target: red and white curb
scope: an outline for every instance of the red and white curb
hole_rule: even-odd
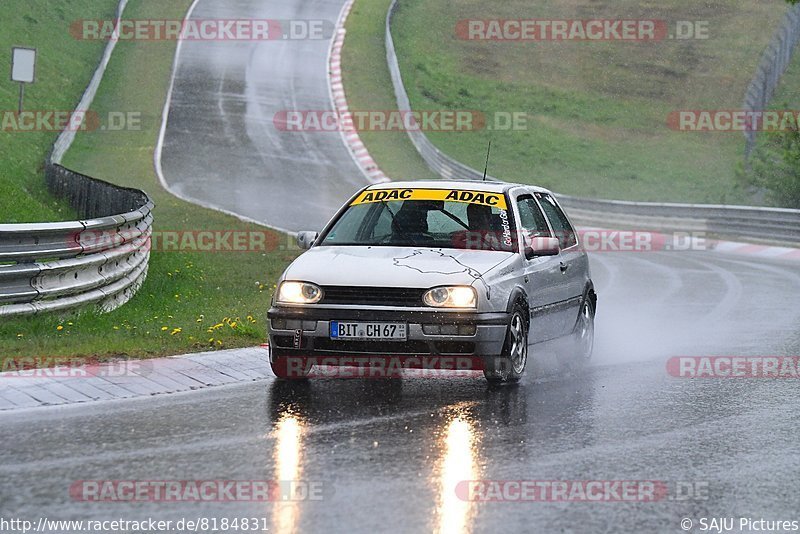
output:
[[[794,248],[752,244],[739,242],[723,241],[710,241],[709,248],[719,252],[752,257],[759,257],[767,259],[779,259],[800,261],[800,249]]]
[[[335,34],[329,56],[329,64],[328,75],[330,91],[334,109],[339,117],[343,116],[349,112],[349,108],[347,102],[342,79],[341,54],[344,43],[346,31],[344,26],[347,18],[354,4],[354,0],[348,0],[343,7],[336,25]],[[354,160],[370,182],[375,183],[382,183],[391,181],[381,170],[368,151],[351,121],[339,121],[342,126],[340,131],[344,142]]]

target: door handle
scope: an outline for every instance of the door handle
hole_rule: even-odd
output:
[[[567,270],[569,266],[569,265],[563,262],[560,262],[560,271],[564,274]]]

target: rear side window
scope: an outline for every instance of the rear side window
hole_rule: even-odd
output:
[[[551,224],[562,249],[566,249],[578,243],[575,232],[564,213],[556,203],[550,194],[536,193],[536,197]]]

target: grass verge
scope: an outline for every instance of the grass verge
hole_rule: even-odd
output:
[[[563,193],[589,197],[655,201],[738,203],[755,201],[735,175],[743,153],[743,136],[738,133],[693,133],[673,131],[667,127],[667,115],[678,109],[739,109],[747,86],[764,49],[787,8],[781,0],[754,3],[741,0],[700,4],[683,0],[644,5],[633,0],[602,4],[586,0],[540,2],[534,7],[524,0],[517,0],[489,5],[479,0],[465,0],[457,3],[402,0],[392,28],[403,77],[414,110],[479,110],[491,117],[497,112],[524,112],[528,128],[520,131],[481,130],[462,133],[431,132],[428,137],[447,154],[476,168],[482,168],[487,141],[493,139],[492,174],[506,180],[540,184]],[[457,40],[454,30],[458,20],[496,18],[608,19],[629,18],[708,21],[710,39],[631,43],[619,42],[494,42]],[[357,2],[345,42],[344,79],[351,108],[360,109],[393,94],[378,63],[383,61],[383,18],[390,1]],[[378,163],[395,176],[393,163],[383,156],[393,148],[389,139],[373,133],[363,139]],[[797,69],[790,69],[781,85],[796,96],[799,79]],[[398,153],[406,154],[407,147],[399,146]]]
[[[148,277],[144,285],[129,303],[108,314],[88,313],[58,317],[49,315],[3,321],[0,327],[0,339],[4,340],[1,358],[45,355],[52,357],[90,356],[100,359],[115,356],[149,357],[220,348],[250,346],[265,341],[265,317],[272,291],[272,282],[296,255],[294,251],[275,250],[264,252],[171,252],[154,250],[151,255]],[[111,112],[140,114],[141,126],[139,130],[81,132],[63,162],[71,169],[118,184],[146,190],[156,203],[154,232],[213,230],[262,232],[264,228],[179,200],[161,188],[154,171],[153,153],[170,76],[175,44],[169,41],[149,42],[122,41],[116,48],[92,109],[104,118]],[[174,19],[183,17],[191,1],[131,0],[125,15],[130,18]],[[275,234],[267,239],[267,243],[286,243],[286,237]]]
[[[36,82],[25,86],[24,111],[70,111],[74,108],[91,77],[102,53],[104,43],[97,41],[78,41],[69,34],[69,24],[76,19],[101,19],[113,16],[119,0],[75,0],[56,2],[48,0],[2,0],[2,31],[0,35],[0,62],[4,76],[0,85],[0,111],[4,119],[0,134],[0,223],[14,223],[68,220],[75,217],[75,212],[64,202],[51,196],[44,183],[43,162],[59,132],[52,128],[48,131],[20,131],[17,127],[18,121],[11,115],[18,110],[19,84],[10,81],[8,73],[11,65],[11,48],[15,46],[37,48]]]

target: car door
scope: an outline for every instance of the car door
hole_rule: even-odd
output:
[[[577,319],[582,296],[588,276],[588,262],[585,252],[580,249],[576,233],[565,214],[553,196],[547,193],[535,192],[534,196],[538,202],[547,218],[550,225],[559,241],[561,251],[557,257],[560,276],[560,280],[557,284],[557,301],[553,310],[553,316],[557,318],[558,323],[557,332],[558,336],[569,334],[572,330]]]
[[[523,284],[527,293],[531,316],[531,325],[529,329],[529,342],[534,343],[545,341],[559,336],[562,329],[559,319],[554,313],[553,305],[561,298],[561,284],[563,280],[558,256],[545,256],[535,257],[529,260],[524,257],[524,239],[520,239],[520,253],[523,257]],[[552,231],[538,203],[531,192],[524,191],[515,198],[515,207],[520,232],[530,237],[553,237]]]

